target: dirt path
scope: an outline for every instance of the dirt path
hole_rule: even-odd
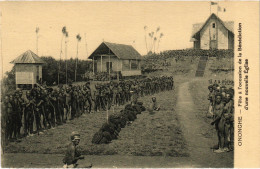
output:
[[[198,118],[196,115],[196,105],[194,105],[189,89],[189,82],[182,83],[179,88],[178,97],[176,108],[176,111],[179,116],[182,127],[187,144],[190,155],[190,161],[193,167],[233,167],[233,157],[232,153],[225,153],[219,154],[213,153],[210,147],[217,143],[216,137],[212,138],[206,138],[203,134],[205,125],[203,120]],[[216,132],[213,129],[212,132]]]

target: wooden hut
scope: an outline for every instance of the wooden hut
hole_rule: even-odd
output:
[[[30,50],[29,50],[25,52],[12,61],[11,63],[13,63],[15,67],[15,71],[16,87],[17,88],[29,89],[33,87],[33,85],[37,83],[41,83],[42,79],[42,64],[46,63],[38,56]]]
[[[107,72],[109,73],[114,72],[118,73],[120,72],[122,76],[132,76],[141,75],[141,69],[140,62],[142,58],[140,54],[130,45],[112,43],[106,42],[102,42],[97,48],[89,57],[89,59],[92,59],[93,63],[93,73],[102,72]]]

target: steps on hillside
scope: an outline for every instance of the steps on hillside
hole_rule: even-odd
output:
[[[198,64],[197,70],[195,76],[198,77],[203,77],[205,69],[207,64],[208,58],[207,56],[201,56]]]

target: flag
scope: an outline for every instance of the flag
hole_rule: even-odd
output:
[[[226,9],[219,6],[218,7],[218,11],[221,12],[226,12]]]
[[[215,2],[211,2],[211,5],[217,5],[219,3]]]

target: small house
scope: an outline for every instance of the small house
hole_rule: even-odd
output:
[[[15,67],[15,74],[16,88],[18,88],[29,89],[33,87],[33,85],[37,83],[41,83],[42,79],[42,64],[46,63],[38,56],[30,50],[29,50],[25,52],[12,61],[11,63],[13,63]]]
[[[89,57],[89,59],[92,59],[93,63],[93,72],[95,73],[100,72],[104,72],[113,73],[111,72],[121,73],[122,76],[132,76],[141,75],[141,68],[140,63],[142,58],[140,54],[130,45],[112,43],[106,42],[102,42],[97,48]]]

